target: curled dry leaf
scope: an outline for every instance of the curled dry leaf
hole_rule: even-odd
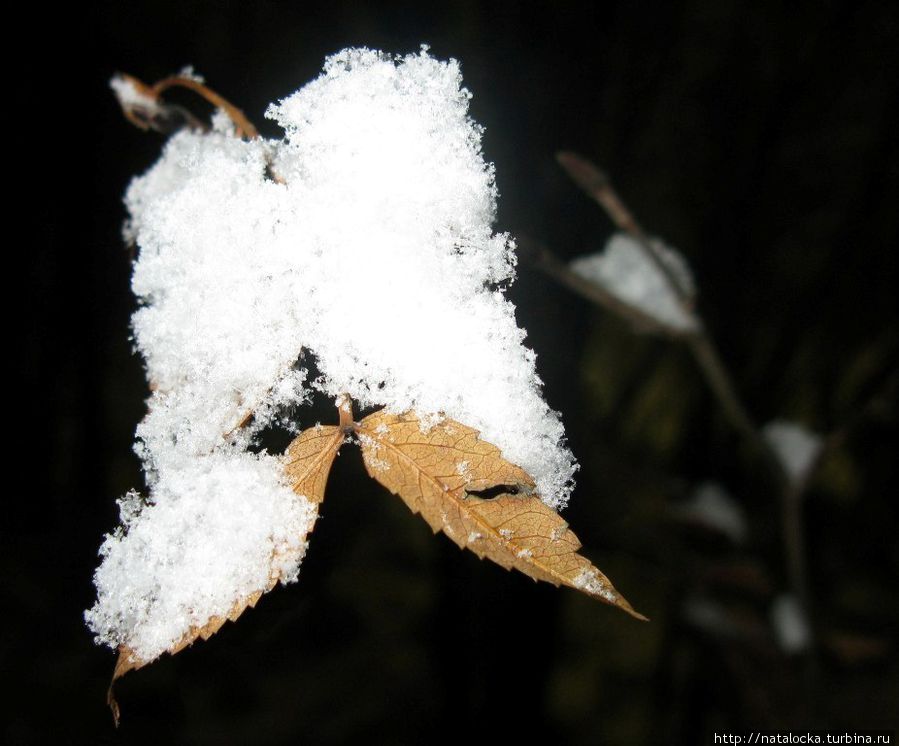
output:
[[[643,621],[645,617],[634,610],[600,571],[576,551],[582,546],[565,521],[534,494],[534,482],[524,470],[504,459],[499,449],[480,439],[477,431],[448,419],[428,429],[414,414],[392,415],[379,411],[363,419],[356,427],[368,473],[390,491],[400,496],[414,513],[420,513],[435,532],[443,531],[461,548],[469,548],[481,558],[487,557],[507,569],[515,568],[536,580],[567,585],[612,605]]]
[[[285,474],[295,493],[307,499],[315,508],[306,527],[306,534],[312,531],[317,515],[317,506],[323,501],[327,479],[334,459],[344,440],[343,429],[335,426],[316,426],[303,431],[289,446],[283,458]],[[277,552],[272,556],[271,573],[267,586],[236,600],[226,616],[214,615],[202,626],[192,628],[167,652],[173,656],[200,638],[207,640],[221,628],[226,621],[235,621],[247,607],[254,607],[264,592],[271,590],[281,578],[280,568],[297,564],[298,559],[286,553],[305,552],[305,541],[296,548]],[[107,700],[117,725],[120,713],[114,694],[114,683],[129,671],[138,669],[153,661],[141,659],[125,645],[119,647],[119,654],[107,695]]]

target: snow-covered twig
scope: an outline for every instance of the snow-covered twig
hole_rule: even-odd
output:
[[[622,294],[610,292],[595,282],[589,283],[593,288],[581,290],[571,275],[579,276],[569,269],[570,274],[559,271],[560,260],[544,247],[539,248],[537,267],[595,303],[631,321],[640,320],[645,331],[664,332],[667,336],[683,338],[702,375],[728,421],[762,459],[777,483],[782,486],[789,482],[780,462],[739,397],[731,376],[719,354],[702,318],[693,307],[694,292],[683,276],[689,277],[689,271],[676,271],[677,262],[666,256],[664,245],[647,234],[614,188],[608,176],[586,158],[568,151],[560,151],[556,159],[576,184],[600,205],[619,229],[633,239],[633,245],[643,251],[647,265],[666,283],[665,291],[678,301],[684,314],[688,314],[692,324],[679,324],[659,313],[649,314],[641,302],[622,300]],[[651,314],[654,323],[643,320]]]
[[[653,311],[643,298],[635,295],[629,298],[622,292],[612,292],[600,282],[591,282],[592,288],[583,287],[572,276],[583,278],[573,271],[563,272],[558,268],[563,264],[548,249],[541,247],[537,267],[593,302],[632,322],[651,315],[656,323],[642,323],[646,331],[665,332],[667,336],[683,339],[704,379],[728,421],[763,462],[776,483],[781,505],[782,534],[789,582],[793,595],[803,607],[807,616],[810,602],[804,533],[801,512],[801,499],[819,459],[807,465],[801,479],[792,479],[782,459],[754,421],[739,396],[730,373],[722,360],[702,318],[693,307],[693,294],[666,257],[662,243],[650,238],[614,189],[608,176],[588,160],[572,152],[559,152],[556,158],[575,183],[602,207],[619,230],[623,231],[643,253],[650,268],[640,271],[653,272],[665,281],[665,291],[678,301],[682,309],[695,323],[691,326],[675,324],[676,319]]]

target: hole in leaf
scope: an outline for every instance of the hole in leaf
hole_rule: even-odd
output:
[[[520,491],[519,485],[509,484],[501,484],[480,490],[466,490],[466,495],[477,497],[484,500],[491,500],[503,494],[517,495]]]

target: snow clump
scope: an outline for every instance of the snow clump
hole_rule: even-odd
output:
[[[170,138],[158,163],[131,183],[125,199],[130,216],[126,232],[140,248],[131,283],[140,305],[133,318],[135,344],[144,357],[152,393],[136,446],[148,476],[149,496],[145,504],[133,495],[122,500],[123,526],[105,538],[96,578],[98,601],[85,617],[100,642],[126,646],[145,662],[173,646],[189,632],[275,580],[294,581],[316,507],[286,484],[278,458],[247,451],[255,432],[269,423],[281,404],[303,404],[315,389],[335,398],[346,392],[362,407],[381,405],[396,413],[413,409],[426,421],[439,413],[472,427],[533,476],[545,503],[560,508],[568,500],[576,467],[559,418],[544,402],[534,359],[504,291],[515,275],[514,243],[507,234],[493,232],[497,195],[493,167],[481,156],[481,129],[468,115],[469,98],[457,61],[439,62],[425,49],[401,58],[366,49],[346,49],[326,59],[322,76],[270,107],[266,115],[284,128],[284,139],[240,141],[221,115],[210,132],[182,131]],[[313,380],[296,363],[301,351],[314,358],[321,375]],[[132,95],[118,78],[112,83],[120,97]]]

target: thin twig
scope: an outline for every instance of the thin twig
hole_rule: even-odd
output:
[[[242,111],[222,96],[194,78],[178,75],[166,77],[151,86],[131,75],[119,73],[118,77],[130,86],[139,95],[136,100],[129,98],[119,100],[127,119],[141,129],[154,129],[167,134],[186,124],[197,129],[209,129],[201,121],[190,112],[182,107],[164,101],[162,97],[163,92],[174,87],[181,87],[196,93],[214,106],[224,111],[234,124],[238,136],[253,139],[258,137],[258,131]]]
[[[756,454],[764,460],[772,477],[782,486],[787,485],[788,477],[779,458],[772,449],[751,417],[738,395],[732,378],[723,362],[711,337],[702,323],[698,332],[685,335],[685,341],[705,380],[718,402],[726,418]]]
[[[124,115],[128,121],[141,130],[153,130],[162,134],[170,134],[179,130],[186,126],[203,132],[209,128],[188,110],[183,107],[163,101],[152,88],[135,77],[124,73],[118,73],[113,79],[114,84],[121,83],[123,87],[113,86]]]
[[[238,136],[254,140],[258,135],[258,131],[241,110],[219,94],[194,78],[178,75],[174,75],[163,79],[154,84],[150,89],[157,97],[165,90],[175,87],[181,87],[196,93],[213,105],[223,110],[229,117],[235,125]]]
[[[559,163],[580,188],[593,198],[605,211],[618,228],[632,237],[645,251],[647,256],[658,268],[687,311],[696,318],[698,329],[676,335],[684,337],[701,373],[731,425],[767,463],[774,477],[780,485],[786,485],[788,480],[779,459],[765,440],[740,399],[731,376],[719,355],[702,318],[695,311],[681,283],[661,256],[657,243],[650,239],[627,206],[614,189],[608,176],[586,158],[568,151],[560,151],[556,156]],[[627,316],[632,316],[635,309],[626,303],[619,301],[614,305],[603,300],[600,304],[620,314],[622,304],[628,307]]]

